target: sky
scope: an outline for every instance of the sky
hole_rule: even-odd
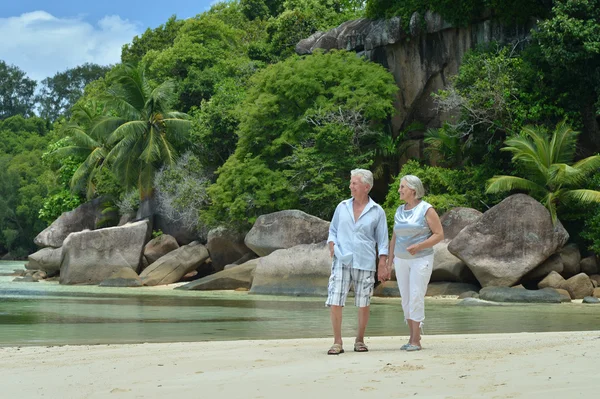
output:
[[[155,28],[166,22],[171,15],[176,15],[178,19],[187,19],[207,10],[218,0],[169,0],[160,2],[153,0],[17,0],[0,0],[0,59],[25,71],[28,77],[39,82],[45,78],[87,62],[103,65],[113,64],[119,62],[122,45],[132,42],[134,36],[142,34],[147,28]]]

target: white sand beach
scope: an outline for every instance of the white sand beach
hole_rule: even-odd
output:
[[[329,338],[256,341],[229,341],[186,343],[36,347],[0,347],[0,382],[2,398],[221,398],[336,398],[349,397],[372,398],[582,398],[596,397],[599,391],[600,331],[584,332],[535,333],[423,336],[423,351],[408,353],[398,350],[407,337],[377,337],[367,339],[369,353],[353,353],[351,337],[345,341],[346,353],[329,357],[325,353],[331,342]]]

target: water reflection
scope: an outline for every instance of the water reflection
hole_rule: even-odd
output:
[[[300,298],[256,296],[238,292],[194,292],[140,288],[119,288],[68,286],[45,283],[13,283],[12,280],[0,280],[0,345],[123,343],[325,337],[331,336],[329,314],[324,305],[324,298]],[[594,330],[600,328],[600,306],[575,304],[511,305],[496,307],[461,307],[455,305],[456,301],[427,300],[426,334],[438,334]],[[374,298],[367,332],[368,336],[406,335],[408,331],[404,323],[399,299]],[[355,335],[356,307],[348,306],[344,312],[343,335],[350,336]]]

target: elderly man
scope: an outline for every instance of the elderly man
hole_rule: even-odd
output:
[[[379,253],[379,268],[384,269],[387,261],[388,249],[388,232],[385,211],[367,195],[373,186],[373,176],[370,171],[363,169],[351,170],[350,189],[352,198],[342,201],[337,207],[330,225],[328,244],[333,262],[326,305],[330,307],[331,320],[334,334],[334,343],[327,353],[331,355],[337,355],[344,352],[341,333],[342,319],[342,310],[352,282],[354,287],[355,297],[355,305],[359,308],[358,317],[358,330],[354,346],[355,352],[367,352],[368,349],[364,342],[364,336],[369,317],[369,307],[375,281],[377,249]]]

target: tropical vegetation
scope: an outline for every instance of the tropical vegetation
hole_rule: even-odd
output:
[[[173,221],[204,233],[213,226],[226,224],[244,230],[261,214],[294,207],[328,220],[340,199],[347,197],[348,169],[365,166],[377,173],[373,196],[391,215],[398,204],[398,177],[407,173],[421,176],[428,191],[427,198],[441,213],[457,205],[486,210],[513,192],[528,192],[547,206],[553,219],[561,221],[581,247],[600,253],[600,178],[598,158],[600,147],[600,0],[406,0],[232,0],[214,4],[209,10],[185,20],[166,15],[164,25],[148,29],[123,47],[118,65],[83,64],[35,83],[19,67],[0,60],[0,256],[22,257],[34,250],[33,237],[61,214],[88,200],[102,197],[107,209],[132,214],[145,203],[155,203],[154,211]],[[445,76],[445,89],[434,93],[433,102],[446,118],[438,127],[411,115],[400,129],[392,127],[397,89],[392,75],[383,66],[346,51],[317,52],[303,56],[295,55],[295,43],[318,31],[325,31],[351,19],[399,17],[403,29],[422,28],[429,10],[457,26],[466,26],[491,16],[508,28],[532,29],[526,40],[507,43],[489,43],[466,53],[455,76]]]

